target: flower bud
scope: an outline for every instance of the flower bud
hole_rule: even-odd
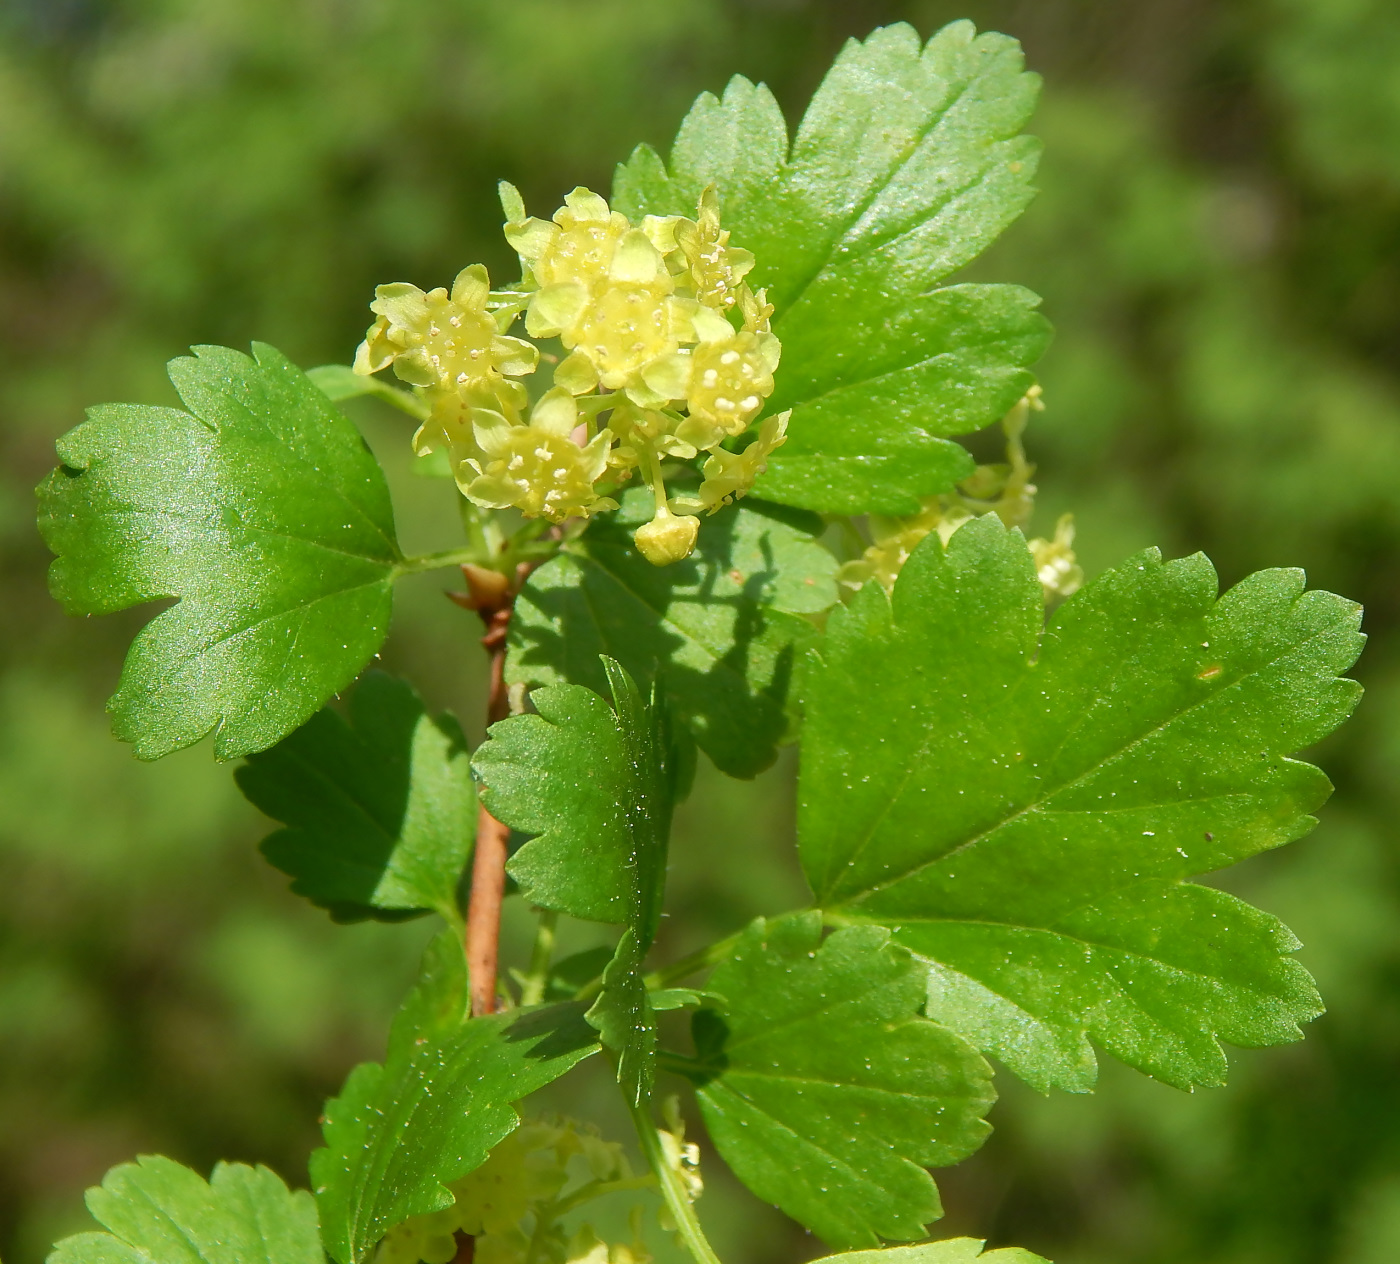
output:
[[[663,566],[683,560],[692,553],[697,539],[699,523],[696,517],[675,515],[663,506],[652,521],[639,528],[634,534],[634,541],[644,557],[655,566]]]

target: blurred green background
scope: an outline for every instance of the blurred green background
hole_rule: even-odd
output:
[[[1064,0],[861,3],[856,0],[0,0],[0,1180],[0,1253],[13,1264],[35,1264],[56,1235],[85,1226],[80,1190],[135,1152],[162,1151],[205,1170],[218,1157],[265,1161],[299,1184],[321,1102],[353,1062],[380,1053],[386,1019],[411,974],[428,925],[336,927],[291,896],[253,850],[265,827],[203,748],[143,767],[108,736],[102,706],[140,613],[97,621],[68,620],[47,597],[30,491],[52,461],[52,440],[98,400],[169,401],[162,363],[191,343],[269,340],[306,365],[350,357],[376,281],[441,284],[474,259],[508,273],[493,188],[506,177],[544,214],[577,182],[606,189],[612,164],[641,139],[666,143],[692,97],[739,72],[768,81],[794,118],[843,38],[901,18],[929,32],[960,15],[1019,37],[1048,84],[1036,129],[1047,143],[1039,201],[976,273],[1035,287],[1060,333],[1042,368],[1048,405],[1028,439],[1041,468],[1040,530],[1073,508],[1091,573],[1150,543],[1173,555],[1205,549],[1229,583],[1258,566],[1305,565],[1313,582],[1367,602],[1372,643],[1360,669],[1370,691],[1356,721],[1317,754],[1339,789],[1315,835],[1226,879],[1297,929],[1332,1009],[1297,1047],[1232,1053],[1232,1086],[1187,1096],[1108,1065],[1096,1096],[1038,1098],[1007,1078],[987,1150],[940,1179],[950,1214],[941,1229],[1027,1245],[1065,1264],[1388,1264],[1400,1257],[1400,895],[1393,825],[1400,802],[1400,260],[1400,7],[1391,0]],[[799,898],[790,853],[791,759],[750,785],[703,775],[675,842],[672,906],[681,947]],[[481,656],[472,619],[442,600],[440,575],[405,591],[384,660],[479,730]],[[717,1178],[702,1210],[731,1264],[810,1258],[818,1245]],[[450,544],[446,488],[409,475],[403,422],[368,408],[357,415],[391,472],[407,547]]]

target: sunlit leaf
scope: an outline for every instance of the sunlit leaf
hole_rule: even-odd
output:
[[[112,1169],[85,1197],[90,1213],[109,1231],[82,1233],[60,1240],[49,1257],[49,1264],[322,1264],[324,1257],[319,1240],[315,1202],[306,1191],[290,1192],[277,1175],[265,1167],[219,1163],[207,1183],[188,1168],[162,1156],[147,1156]]]
[[[614,198],[627,213],[692,214],[702,188],[716,183],[727,228],[758,260],[749,281],[767,288],[783,350],[772,410],[793,409],[787,444],[773,456],[757,488],[767,498],[827,512],[914,512],[920,497],[948,490],[972,470],[968,455],[945,437],[977,430],[999,419],[1033,382],[1028,369],[1044,350],[1050,332],[1033,295],[1019,287],[981,284],[934,288],[977,256],[1022,212],[1030,198],[1039,144],[1019,133],[1033,110],[1040,79],[1027,73],[1016,41],[956,21],[922,46],[913,28],[899,23],[847,44],[816,93],[790,145],[782,114],[767,88],[735,77],[721,99],[702,95],[683,124],[666,164],[644,147],[618,170]]]
[[[958,530],[945,554],[935,533],[918,546],[889,599],[872,583],[832,618],[819,661],[809,671],[799,813],[802,863],[820,905],[839,921],[881,923],[930,964],[929,1015],[958,1029],[1037,1087],[1088,1088],[1096,1070],[1090,1039],[1131,1065],[1179,1086],[1222,1083],[1226,1065],[1218,1040],[1255,1047],[1294,1039],[1321,1007],[1308,973],[1288,955],[1298,943],[1276,919],[1219,890],[1186,881],[1306,834],[1331,787],[1319,769],[1287,756],[1327,735],[1353,708],[1359,687],[1338,677],[1359,653],[1358,608],[1326,592],[1307,592],[1299,571],[1261,571],[1218,598],[1215,573],[1201,555],[1165,564],[1151,551],[1111,570],[1058,609],[1044,631],[1042,591],[1023,540],[989,515]]]
[[[755,924],[706,986],[726,998],[726,1010],[701,1009],[694,1019],[701,1110],[715,1147],[745,1184],[835,1246],[874,1246],[882,1238],[906,1240],[922,1236],[925,1224],[942,1214],[937,1190],[926,1168],[954,1163],[977,1149],[990,1131],[982,1118],[994,1099],[988,1065],[963,1038],[920,1015],[925,988],[924,970],[879,927],[840,929],[822,944],[820,913],[810,912]]]
[[[226,760],[267,748],[303,723],[369,662],[387,633],[394,566],[399,559],[389,495],[382,473],[357,431],[300,371],[272,348],[256,343],[255,359],[222,347],[202,347],[170,364],[170,376],[189,411],[137,405],[103,405],[57,442],[62,465],[40,487],[40,528],[57,557],[49,573],[52,591],[72,614],[108,613],[160,599],[179,599],[152,619],[133,641],[111,708],[114,730],[141,758],[153,759],[214,733],[215,755]]]

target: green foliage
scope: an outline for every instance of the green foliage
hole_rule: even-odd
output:
[[[390,1230],[448,1208],[454,1189],[516,1125],[516,1101],[606,1046],[668,1208],[697,1261],[714,1263],[688,1202],[696,1190],[677,1115],[657,1134],[649,1102],[662,1010],[698,1005],[694,1056],[661,1049],[663,1064],[692,1078],[715,1147],[750,1188],[839,1246],[916,1238],[942,1208],[927,1168],[963,1158],[985,1137],[992,1053],[1038,1089],[1090,1087],[1095,1045],[1181,1088],[1224,1082],[1222,1040],[1252,1046],[1293,1039],[1320,1004],[1283,925],[1234,896],[1186,880],[1300,837],[1331,787],[1289,753],[1326,735],[1353,705],[1356,689],[1338,678],[1359,649],[1354,608],[1283,571],[1256,573],[1219,598],[1210,563],[1141,554],[1045,617],[1042,553],[991,516],[959,526],[928,501],[974,471],[971,453],[947,439],[993,422],[1023,396],[1048,332],[1029,290],[976,283],[938,287],[981,252],[1026,205],[1036,147],[1020,135],[1036,90],[1013,41],[956,22],[923,47],[907,26],[847,46],[790,143],[774,95],[742,78],[695,106],[665,164],[643,147],[617,176],[623,210],[688,213],[713,181],[738,246],[754,250],[785,349],[772,403],[793,408],[792,433],[760,485],[767,497],[706,518],[694,558],[662,570],[639,559],[629,529],[662,506],[633,491],[617,514],[548,531],[460,506],[467,545],[405,562],[396,548],[383,479],[351,428],[324,401],[369,396],[420,417],[430,402],[328,365],[304,377],[263,347],[255,361],[212,347],[172,370],[190,411],[106,408],[67,438],[43,497],[57,592],[78,612],[176,598],[138,639],[114,706],[119,730],[148,758],[217,730],[217,754],[253,753],[241,777],[252,799],[288,823],[266,846],[300,891],[344,919],[438,911],[449,923],[392,1029],[385,1063],[358,1067],[325,1115],[325,1146],[312,1160],[328,1251],[342,1264],[363,1264]],[[491,811],[534,837],[511,863],[525,899],[553,912],[624,925],[618,946],[552,963],[555,919],[542,917],[518,1011],[468,1019],[456,897],[473,811],[460,732],[429,717],[408,688],[373,676],[355,692],[348,724],[321,705],[359,670],[382,641],[393,577],[459,561],[494,640],[503,629],[492,611],[542,558],[519,599],[507,678],[534,686],[537,711],[498,724],[475,760]],[[644,976],[659,924],[671,811],[685,763],[667,731],[670,711],[724,772],[752,777],[787,739],[802,736],[801,861],[821,908],[776,918]],[[1302,382],[1350,421],[1380,409],[1381,392],[1325,391],[1319,357],[1286,379],[1257,368],[1275,329],[1237,295],[1211,300],[1193,351],[1196,375],[1231,379],[1202,412],[1266,470],[1277,458],[1246,420]],[[1299,517],[1338,520],[1353,484],[1390,489],[1360,424],[1330,427],[1335,477]],[[1254,464],[1200,461],[1207,499],[1249,520]],[[1191,275],[1184,198],[1146,269],[1157,286]],[[930,1264],[1040,1258],[962,1238],[894,1251]],[[461,1217],[400,1234],[403,1260],[449,1260]],[[500,1228],[521,1258],[563,1263],[542,1211],[528,1240],[517,1215]],[[846,607],[835,611],[837,560],[858,561],[866,533],[891,545],[882,563],[841,571]],[[520,460],[574,455],[571,413],[548,449],[520,449]],[[146,1246],[90,1234],[92,1254],[147,1258]],[[442,433],[470,453],[470,423],[445,407]],[[505,334],[524,295],[488,298]],[[705,989],[666,987],[720,962]],[[920,515],[906,523],[850,520],[865,511]],[[971,487],[996,489],[998,468],[981,466]],[[666,471],[681,487],[699,471],[680,462]],[[1366,164],[1347,159],[1332,178],[1352,181]],[[609,273],[614,298],[638,281]],[[601,1258],[585,1234],[573,1255]],[[1148,181],[1144,201],[1171,201]]]
[[[100,1186],[87,1191],[88,1210],[110,1232],[78,1234],[58,1242],[50,1258],[51,1264],[319,1264],[324,1258],[319,1239],[315,1203],[305,1191],[290,1192],[277,1175],[264,1167],[219,1163],[207,1183],[186,1167],[160,1156],[144,1156],[134,1163],[120,1165],[108,1172]]]
[[[821,611],[835,601],[834,558],[813,539],[822,529],[817,521],[751,500],[704,519],[693,556],[662,569],[643,560],[632,542],[629,526],[645,519],[645,491],[626,496],[615,518],[594,522],[579,540],[532,574],[521,595],[512,624],[508,679],[532,685],[574,683],[602,692],[607,688],[599,656],[607,653],[637,680],[659,676],[668,705],[718,767],[734,776],[752,776],[770,763],[789,723],[786,713],[799,646],[812,639],[812,625],[800,616]]]
[[[328,707],[268,751],[251,755],[235,777],[250,802],[287,826],[262,842],[263,855],[293,879],[292,890],[331,912],[338,922],[374,917],[391,920],[431,908],[450,921],[457,920],[457,882],[468,857],[477,818],[465,740],[454,717],[430,717],[410,684],[373,671],[357,684],[350,702],[348,722]]]
[[[517,829],[540,836],[523,845],[507,868],[531,902],[581,918],[626,924],[623,935],[603,974],[601,994],[586,1016],[606,1046],[618,1054],[618,1077],[631,1103],[639,1104],[651,1089],[655,1056],[657,1020],[640,969],[659,927],[672,808],[688,780],[688,750],[673,739],[665,706],[654,687],[650,705],[644,702],[635,682],[613,659],[602,658],[613,700],[612,711],[598,694],[578,686],[548,686],[531,695],[538,713],[500,721],[472,762],[483,782],[483,800],[497,818]],[[688,998],[667,998],[682,1005]]]
[[[1228,894],[1184,881],[1301,836],[1331,788],[1319,769],[1286,757],[1329,733],[1354,706],[1359,688],[1338,678],[1360,651],[1357,607],[1327,593],[1305,593],[1299,572],[1261,572],[1217,600],[1215,573],[1201,556],[1166,564],[1150,552],[1111,570],[1059,609],[1043,636],[1041,592],[1019,533],[1007,532],[989,515],[956,533],[945,556],[934,536],[915,551],[888,601],[872,584],[832,619],[820,665],[810,674],[800,809],[803,865],[819,901],[831,914],[892,926],[898,940],[932,962],[929,1013],[957,1027],[1037,1087],[1089,1088],[1095,1070],[1089,1035],[1127,1063],[1180,1087],[1223,1082],[1224,1060],[1216,1036],[1251,1047],[1298,1038],[1297,1024],[1321,1012],[1310,978],[1287,954],[1298,944],[1280,923]],[[874,660],[883,666],[874,678],[860,669]]]
[[[435,941],[425,959],[423,979],[405,1003],[391,1030],[385,1063],[366,1063],[353,1070],[339,1096],[327,1103],[323,1128],[326,1146],[312,1154],[311,1169],[326,1251],[340,1264],[361,1264],[388,1230],[411,1217],[449,1207],[454,1199],[445,1186],[473,1171],[520,1122],[512,1103],[546,1085],[597,1050],[596,1040],[576,1003],[465,1019],[466,981],[458,938],[449,930]]]
[[[701,1009],[694,1018],[700,1103],[710,1136],[722,1156],[751,1189],[836,1246],[874,1246],[881,1237],[906,1240],[921,1236],[925,1224],[943,1213],[935,1187],[925,1168],[953,1163],[978,1149],[989,1130],[982,1118],[994,1100],[989,1067],[960,1036],[920,1016],[926,985],[923,970],[878,927],[840,929],[823,944],[820,914],[811,912],[753,925],[709,985],[727,1001],[724,1011]]]
[[[256,360],[223,348],[197,347],[195,357],[171,361],[170,375],[189,412],[135,405],[104,405],[58,442],[61,465],[40,488],[40,530],[58,557],[51,569],[51,589],[71,613],[107,613],[159,599],[179,598],[136,636],[111,705],[115,732],[149,760],[214,734],[215,755],[227,760],[266,748],[306,721],[323,702],[353,679],[378,648],[387,630],[393,569],[399,559],[388,492],[382,474],[355,429],[300,372],[271,347],[256,345]]]
[[[1024,72],[1017,42],[961,22],[946,27],[924,46],[912,28],[898,24],[847,45],[817,91],[790,146],[781,110],[769,90],[736,77],[720,100],[704,94],[686,119],[670,154],[670,170],[645,146],[617,171],[614,197],[625,213],[687,214],[703,188],[713,181],[722,192],[725,223],[759,261],[750,281],[768,288],[784,361],[772,407],[794,409],[787,443],[756,486],[769,499],[828,512],[914,513],[920,497],[945,492],[973,470],[965,451],[942,437],[981,429],[1001,417],[1033,382],[1028,369],[1045,349],[1049,331],[1030,292],[1006,285],[934,286],[977,257],[1029,202],[1038,146],[1020,133],[1034,105],[1039,78]]]

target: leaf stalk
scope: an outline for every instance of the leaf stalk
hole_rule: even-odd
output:
[[[677,1232],[697,1264],[720,1264],[719,1259],[704,1233],[678,1173],[667,1160],[660,1136],[652,1115],[649,1095],[638,1105],[628,1104],[643,1153],[657,1180],[662,1196],[677,1227]]]

